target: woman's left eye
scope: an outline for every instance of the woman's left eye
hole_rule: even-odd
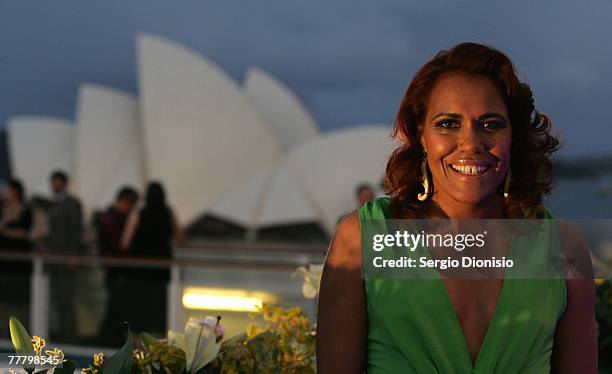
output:
[[[490,130],[505,128],[506,126],[503,122],[499,121],[482,121],[481,124],[482,128]]]

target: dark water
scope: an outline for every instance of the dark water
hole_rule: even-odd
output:
[[[571,180],[566,179],[558,180],[555,188],[551,194],[545,200],[545,204],[548,209],[555,217],[560,218],[597,219],[612,219],[612,178],[607,178],[603,179]]]

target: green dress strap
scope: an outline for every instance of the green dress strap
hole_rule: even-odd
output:
[[[475,364],[473,366],[461,327],[442,279],[394,279],[378,277],[370,277],[364,272],[368,319],[367,354],[367,374],[420,373],[505,373],[550,373],[550,361],[554,340],[554,334],[557,322],[565,310],[566,300],[566,287],[564,279],[505,279],[494,314],[487,331]],[[382,197],[361,207],[359,213],[362,235],[365,221],[390,219],[388,197]],[[545,250],[551,240],[558,238],[558,231],[549,229],[535,246],[531,242],[529,247]],[[512,248],[525,244],[513,239]]]

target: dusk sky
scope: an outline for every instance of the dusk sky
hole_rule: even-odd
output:
[[[415,71],[437,51],[462,41],[474,41],[489,44],[509,54],[517,66],[521,78],[530,84],[535,94],[536,107],[552,117],[555,128],[564,136],[564,156],[611,153],[612,121],[605,113],[612,105],[612,29],[610,25],[612,1],[596,1],[431,1],[380,0],[372,1],[298,1],[110,0],[58,0],[54,1],[0,0],[0,129],[12,115],[33,114],[74,119],[76,90],[81,82],[93,82],[137,93],[134,39],[136,32],[146,32],[165,37],[190,47],[214,61],[240,83],[248,66],[257,66],[277,77],[299,97],[324,131],[362,124],[380,123],[390,126],[405,88]]]

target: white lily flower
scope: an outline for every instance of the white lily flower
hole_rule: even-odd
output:
[[[302,287],[302,292],[304,297],[308,299],[312,299],[316,297],[319,293],[320,281],[323,265],[317,264],[311,264],[307,270],[305,267],[299,267],[293,275],[294,276],[298,274],[302,276],[304,280]]]
[[[168,340],[170,344],[179,348],[185,352],[186,358],[186,371],[193,374],[213,360],[218,354],[221,345],[216,342],[215,328],[203,323],[196,318],[192,317],[188,321],[185,326],[185,334],[172,331],[168,331]]]
[[[224,326],[220,323],[219,324],[220,317],[216,318],[211,316],[208,316],[201,320],[200,323],[204,323],[213,328],[214,328],[215,333],[216,337],[216,341],[218,342],[224,338],[225,332]]]

